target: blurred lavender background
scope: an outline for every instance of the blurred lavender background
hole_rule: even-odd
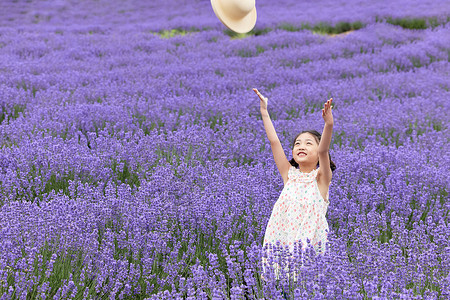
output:
[[[445,299],[450,296],[449,191],[449,112],[450,1],[329,1],[257,1],[258,19],[255,29],[245,35],[233,34],[217,20],[208,1],[108,1],[104,0],[52,1],[16,1],[0,2],[0,299],[263,299],[279,299],[283,291],[292,298],[336,299]],[[337,166],[330,189],[330,206],[326,215],[331,229],[327,255],[317,257],[311,253],[290,255],[279,248],[280,264],[309,261],[296,282],[286,277],[261,279],[262,240],[267,222],[283,184],[275,165],[259,112],[259,100],[251,88],[256,87],[269,99],[269,111],[289,160],[291,139],[303,129],[323,130],[320,108],[329,97],[334,97],[334,131],[330,153]]]

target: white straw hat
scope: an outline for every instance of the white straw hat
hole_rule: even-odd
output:
[[[215,14],[223,24],[233,31],[240,33],[246,33],[253,29],[255,25],[257,16],[255,4],[255,0],[211,0],[211,4]]]

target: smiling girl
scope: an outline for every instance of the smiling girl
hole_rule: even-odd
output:
[[[332,98],[326,102],[321,112],[325,123],[322,135],[314,130],[301,131],[295,138],[292,147],[292,158],[290,162],[286,157],[267,110],[267,100],[257,89],[253,89],[260,99],[260,109],[267,136],[270,142],[275,162],[284,183],[284,187],[274,207],[266,228],[264,239],[264,246],[269,243],[274,244],[279,241],[282,247],[288,247],[292,253],[295,242],[302,242],[302,249],[306,248],[308,239],[318,254],[324,252],[327,239],[328,225],[325,215],[329,204],[329,187],[335,165],[331,160],[329,150],[332,134],[333,125],[332,106]]]

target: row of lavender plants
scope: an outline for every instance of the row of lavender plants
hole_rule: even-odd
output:
[[[34,0],[20,1],[0,2],[0,25],[12,26],[19,28],[31,26],[40,28],[45,27],[56,30],[68,27],[78,28],[87,26],[92,29],[103,27],[113,28],[124,27],[133,30],[149,29],[153,31],[164,31],[173,29],[192,30],[223,29],[223,25],[216,18],[212,10],[210,1],[206,0],[183,1],[179,0],[153,1],[130,0],[121,2],[104,0],[73,0],[69,1],[59,0],[46,2]],[[278,27],[291,30],[302,28],[314,27],[320,31],[337,31],[344,30],[350,26],[359,26],[380,21],[385,21],[410,28],[423,28],[436,26],[443,22],[448,22],[450,8],[448,0],[437,1],[433,0],[390,0],[370,1],[351,0],[343,1],[324,0],[310,1],[280,0],[275,4],[269,0],[257,0],[256,4],[258,19],[255,30],[251,33],[256,33]]]
[[[417,298],[445,298],[450,296],[448,207],[449,158],[448,154],[449,64],[449,27],[436,1],[430,14],[409,8],[415,17],[436,17],[440,23],[423,30],[409,30],[387,23],[364,20],[365,27],[344,36],[331,37],[304,30],[275,27],[261,35],[232,40],[222,29],[211,28],[165,39],[153,32],[172,28],[170,20],[177,20],[177,25],[188,29],[195,21],[190,10],[176,2],[163,2],[184,18],[166,20],[163,13],[153,15],[165,28],[148,22],[140,26],[144,12],[155,13],[151,8],[132,1],[123,17],[106,18],[111,10],[102,2],[74,2],[73,7],[85,7],[86,18],[74,12],[63,1],[57,15],[65,18],[19,24],[13,16],[1,29],[0,116],[0,296],[5,299],[87,298],[224,299],[281,298],[283,293],[293,298]],[[333,97],[335,122],[331,154],[337,166],[330,189],[331,202],[327,216],[330,225],[329,250],[325,256],[316,256],[310,251],[290,254],[278,247],[279,265],[305,266],[277,279],[270,272],[265,281],[261,280],[261,258],[267,254],[261,246],[267,220],[282,188],[258,110],[259,101],[250,88],[256,87],[269,98],[269,110],[288,158],[290,141],[301,129],[322,129],[320,109],[327,97]],[[23,15],[32,15],[33,9],[55,15],[53,9],[33,1]],[[354,6],[339,22],[357,22],[361,8]],[[261,16],[281,9],[261,0]],[[295,18],[284,10],[277,22]],[[313,26],[324,20],[319,16],[307,20]],[[198,1],[193,5],[208,9],[209,1]],[[109,20],[107,26],[95,22],[96,16]],[[201,16],[198,22],[213,23],[211,18]],[[19,15],[18,8],[12,4],[6,8]],[[320,6],[310,4],[309,10],[319,12]],[[82,20],[79,26],[69,24],[71,20]],[[286,0],[285,7],[300,5]]]

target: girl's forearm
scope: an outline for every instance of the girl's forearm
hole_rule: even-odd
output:
[[[261,109],[261,114],[265,130],[268,138],[271,143],[279,141],[279,140],[274,127],[271,120],[268,112],[267,109]]]
[[[319,142],[318,152],[328,152],[329,150],[330,145],[332,136],[333,124],[329,124],[325,123],[320,143]]]

